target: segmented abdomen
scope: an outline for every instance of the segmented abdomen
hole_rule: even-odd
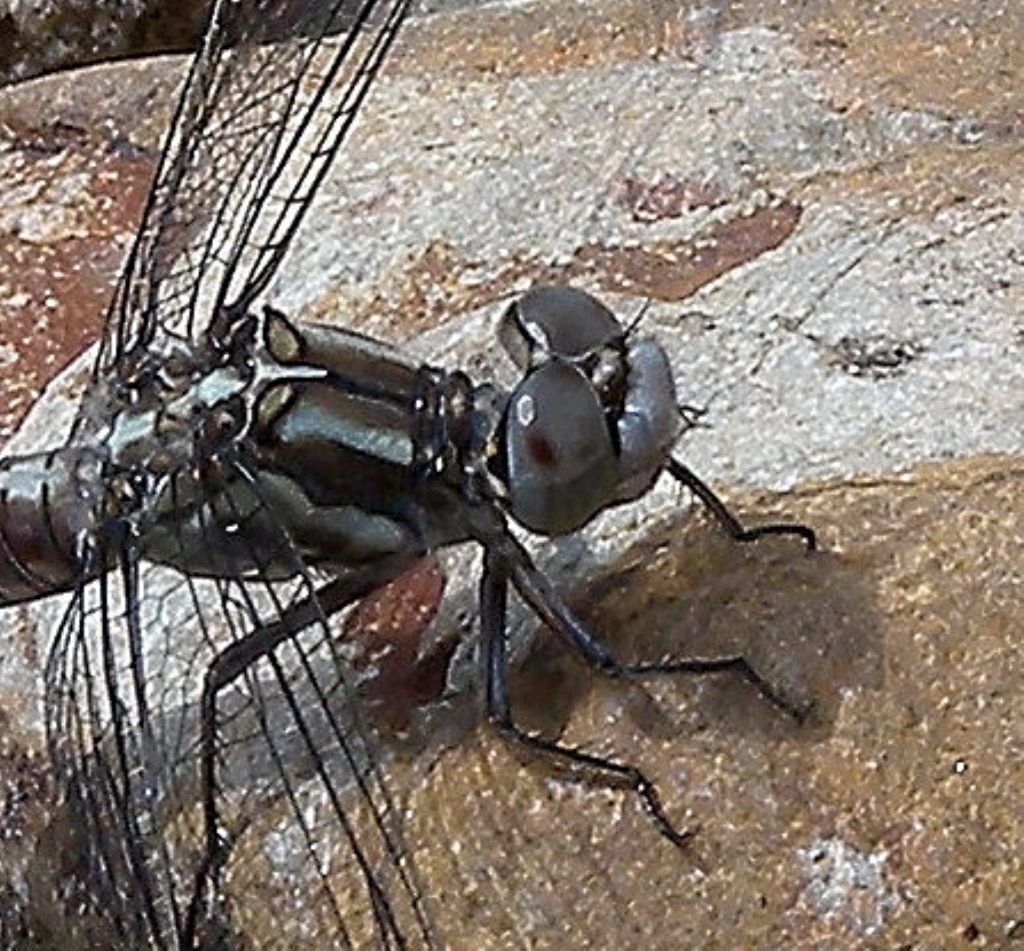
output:
[[[77,448],[66,449],[0,460],[0,606],[46,596],[72,587],[85,571],[83,562],[87,539],[95,532],[99,501],[102,497],[102,466],[95,452]]]

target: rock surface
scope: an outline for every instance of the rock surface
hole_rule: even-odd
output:
[[[286,311],[360,327],[477,374],[508,372],[493,355],[491,328],[504,300],[540,279],[573,280],[632,314],[647,298],[643,327],[669,347],[683,399],[708,410],[679,453],[750,521],[799,518],[819,530],[824,551],[807,557],[783,539],[742,550],[720,538],[706,519],[684,520],[681,493],[669,484],[548,552],[547,563],[579,611],[624,654],[645,658],[740,651],[786,693],[815,705],[810,723],[796,725],[731,676],[630,688],[598,682],[558,652],[539,649],[521,672],[518,697],[527,724],[643,767],[659,784],[668,814],[701,832],[682,853],[658,837],[628,794],[586,788],[518,760],[485,733],[393,772],[411,817],[406,835],[445,947],[947,947],[1024,942],[1024,660],[1019,632],[1024,526],[1024,156],[1019,91],[1024,13],[1018,6],[905,0],[882,7],[828,3],[806,6],[545,0],[491,5],[413,23],[270,296]],[[42,80],[0,96],[4,193],[0,198],[0,345],[4,423],[10,431],[53,371],[94,337],[141,199],[182,65],[170,59]],[[45,815],[47,780],[36,711],[45,632],[20,608],[2,617],[5,748],[0,748],[9,929],[25,909],[22,873]],[[247,890],[238,880],[246,930],[263,946],[295,947],[304,918],[293,894]],[[53,420],[40,412],[12,448],[42,440]],[[449,581],[464,605],[474,576],[458,561]]]
[[[190,48],[207,4],[199,1],[167,3],[160,0],[108,0],[101,4],[85,0],[0,0],[0,83],[27,79],[58,69],[65,69],[102,60],[162,50]]]

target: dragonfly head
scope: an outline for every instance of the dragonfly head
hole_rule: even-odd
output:
[[[499,340],[524,373],[505,404],[495,470],[505,486],[509,513],[530,530],[547,535],[561,535],[578,529],[605,507],[643,495],[663,467],[680,430],[681,420],[668,359],[662,348],[651,340],[634,339],[605,305],[586,292],[564,287],[538,286],[511,304],[499,327]]]

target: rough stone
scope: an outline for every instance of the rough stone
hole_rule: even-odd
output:
[[[509,378],[493,347],[492,326],[506,299],[538,280],[567,279],[602,294],[626,314],[647,306],[641,326],[669,347],[683,400],[708,409],[679,452],[751,522],[799,518],[819,530],[823,551],[808,557],[783,539],[741,550],[680,510],[686,500],[667,480],[639,506],[611,513],[581,536],[537,550],[576,608],[618,650],[635,657],[741,652],[785,694],[814,705],[810,722],[798,726],[732,675],[635,687],[603,683],[553,650],[537,646],[518,677],[516,698],[530,727],[642,767],[657,782],[670,817],[700,832],[682,852],[659,837],[629,794],[584,786],[517,758],[489,735],[451,736],[448,748],[389,768],[408,817],[405,835],[437,930],[449,947],[947,947],[970,941],[1005,947],[1022,933],[1023,661],[1016,622],[1022,590],[1024,215],[1019,87],[1024,13],[1017,5],[902,2],[879,5],[548,1],[488,5],[413,23],[270,295],[292,314],[361,327],[453,367]],[[87,104],[74,77],[27,85],[0,101],[5,189],[0,202],[0,340],[9,428],[50,374],[93,336],[121,254],[153,158],[154,134],[181,67],[169,62],[103,68],[90,76],[118,92]],[[21,608],[4,616],[3,708],[11,737],[0,758],[14,834],[3,840],[11,908],[25,897],[22,878],[45,810],[46,771],[39,772],[38,678],[54,606],[39,621]],[[246,930],[263,946],[306,944],[301,891],[247,878],[243,861],[232,880]],[[445,557],[450,606],[421,614],[442,643],[471,610],[474,563]],[[10,449],[38,444],[54,418],[44,407]],[[266,855],[266,840],[256,837],[240,855]]]

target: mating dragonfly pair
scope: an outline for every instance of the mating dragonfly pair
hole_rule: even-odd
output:
[[[392,348],[353,332],[297,322],[268,305],[267,289],[408,14],[410,0],[217,0],[187,80],[138,234],[114,298],[92,378],[67,444],[49,452],[0,461],[0,605],[70,593],[69,605],[51,647],[45,685],[48,735],[76,860],[62,899],[95,940],[129,946],[230,946],[233,927],[222,876],[255,816],[282,802],[340,944],[369,929],[383,947],[432,942],[432,928],[402,854],[401,831],[370,726],[359,713],[360,678],[331,628],[333,616],[442,546],[473,541],[482,547],[480,662],[487,718],[509,741],[586,779],[632,789],[661,835],[680,845],[689,837],[664,814],[654,785],[635,767],[540,738],[518,727],[507,689],[506,614],[510,587],[536,616],[606,675],[628,679],[731,669],[792,715],[801,715],[739,656],[636,665],[621,664],[570,611],[509,528],[510,520],[537,534],[556,537],[578,530],[604,509],[636,499],[664,472],[694,492],[736,541],[789,533],[814,549],[815,533],[800,524],[774,524],[746,530],[690,470],[670,455],[683,422],[666,353],[581,290],[538,286],[506,311],[497,333],[521,374],[509,390],[413,362]],[[338,897],[326,870],[340,849],[362,882],[358,901]]]

